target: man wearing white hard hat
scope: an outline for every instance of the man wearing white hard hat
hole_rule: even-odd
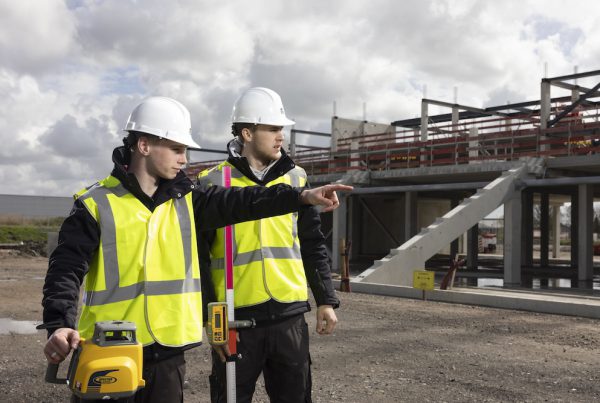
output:
[[[267,392],[272,402],[311,402],[311,376],[308,338],[310,334],[303,314],[310,310],[306,286],[310,286],[317,305],[316,330],[318,334],[332,334],[337,322],[334,311],[339,305],[331,280],[330,265],[324,237],[321,231],[319,213],[311,205],[292,213],[235,225],[233,281],[235,297],[235,320],[255,320],[256,328],[239,329],[238,356],[236,363],[236,398],[238,402],[251,402],[257,380],[262,371]],[[234,104],[232,116],[232,132],[235,138],[228,143],[229,158],[217,166],[199,174],[199,183],[206,185],[222,185],[222,168],[229,165],[231,171],[231,186],[245,188],[260,185],[268,188],[283,183],[293,186],[307,186],[306,172],[294,163],[283,148],[284,137],[283,128],[295,123],[286,116],[280,96],[269,88],[255,87],[245,91]],[[205,301],[209,302],[226,300],[223,280],[223,252],[224,234],[222,229],[199,233],[199,249]],[[211,397],[213,403],[226,402],[226,359],[229,354],[228,346],[213,346],[213,369],[210,377]]]
[[[49,338],[44,347],[44,354],[50,363],[60,363],[78,344],[81,338],[91,339],[95,322],[118,320],[134,322],[137,329],[137,340],[143,344],[143,376],[146,386],[135,393],[135,402],[181,402],[183,398],[183,382],[185,375],[184,351],[200,344],[202,339],[202,301],[196,239],[197,231],[298,210],[304,204],[321,204],[332,210],[338,203],[335,191],[349,188],[329,186],[309,191],[284,185],[273,188],[226,189],[217,187],[202,189],[192,182],[181,169],[187,164],[186,153],[188,147],[199,147],[192,137],[190,114],[182,104],[171,98],[151,97],[139,104],[131,113],[124,129],[128,134],[123,145],[113,151],[114,168],[109,176],[76,194],[73,210],[61,227],[58,246],[50,257],[44,288],[43,307],[44,328],[48,329]],[[77,318],[79,289],[85,278],[81,315]]]

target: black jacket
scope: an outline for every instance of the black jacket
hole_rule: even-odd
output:
[[[321,221],[318,211],[312,206],[302,206],[299,211],[298,218],[298,234],[303,264],[308,284],[313,294],[317,306],[326,305],[332,305],[335,309],[340,305],[331,281],[330,260],[326,247],[325,240],[320,227]],[[289,303],[281,303],[272,299],[267,302],[249,307],[235,309],[235,318],[240,320],[253,319],[259,324],[272,322],[310,311],[310,305],[308,301]],[[216,301],[216,295],[211,279],[210,260],[210,247],[215,237],[215,230],[198,233],[198,248],[200,264],[203,299],[203,307],[206,308],[207,303]],[[263,180],[259,180],[253,173],[245,157],[236,156],[232,153],[230,141],[228,161],[243,174],[258,185],[262,186],[285,174],[296,166],[282,148],[282,156],[268,171]],[[206,311],[204,316],[206,320]]]
[[[118,147],[113,152],[114,170],[110,173],[116,178],[151,211],[161,204],[171,199],[183,197],[189,192],[193,192],[192,196],[196,228],[198,232],[244,221],[297,211],[300,206],[299,201],[300,190],[284,185],[273,188],[252,187],[241,189],[225,189],[221,187],[206,189],[201,188],[194,183],[181,171],[175,179],[162,181],[153,197],[149,197],[141,189],[135,176],[126,170],[130,156],[125,147]],[[77,309],[80,285],[90,262],[97,251],[100,241],[100,228],[81,201],[76,200],[70,214],[65,220],[59,232],[58,246],[51,255],[43,291],[43,313],[44,327],[51,333],[59,327],[76,328]]]

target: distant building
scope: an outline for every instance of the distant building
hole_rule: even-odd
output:
[[[0,216],[18,216],[26,218],[65,217],[69,214],[73,204],[73,199],[69,197],[39,196],[25,195],[0,195]]]

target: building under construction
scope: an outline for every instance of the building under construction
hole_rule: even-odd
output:
[[[594,200],[600,189],[600,70],[540,80],[540,100],[481,108],[426,99],[422,100],[420,118],[400,120],[385,124],[332,117],[331,134],[292,129],[288,150],[296,162],[306,170],[312,185],[340,182],[355,185],[355,191],[341,199],[341,207],[323,218],[323,228],[330,243],[334,271],[340,270],[346,260],[349,264],[353,284],[364,283],[412,286],[414,270],[436,270],[440,276],[451,266],[461,266],[457,275],[467,284],[477,285],[477,278],[496,278],[503,287],[531,287],[534,277],[541,288],[563,286],[591,291],[598,287],[598,278],[594,283]],[[301,143],[307,135],[330,136],[330,147],[319,148]],[[213,162],[194,163],[189,169],[192,175]],[[447,108],[448,113],[436,115],[429,114],[431,105]],[[580,79],[599,81],[589,88],[576,84]],[[485,218],[502,206],[504,213],[491,220]],[[552,283],[559,278],[567,283]]]

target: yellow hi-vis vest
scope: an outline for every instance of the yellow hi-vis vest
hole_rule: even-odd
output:
[[[84,286],[83,307],[77,328],[83,338],[92,338],[95,322],[110,320],[124,320],[136,323],[138,341],[145,345],[157,342],[165,346],[181,346],[202,341],[202,303],[194,217],[191,192],[180,198],[170,200],[158,206],[151,212],[114,177],[110,176],[91,187],[78,193],[75,197],[81,200],[100,228],[100,244],[90,263]]]
[[[286,303],[308,300],[307,283],[301,257],[297,226],[297,212],[233,225],[233,249],[235,308],[257,305],[271,299]],[[212,281],[218,301],[225,301],[224,268],[224,229],[216,230],[216,236],[211,248],[211,267]],[[198,176],[201,184],[209,186],[214,185],[223,185],[222,166],[231,165],[231,187],[256,186],[256,183],[246,177],[226,160],[217,166],[202,172]],[[297,187],[306,186],[306,172],[297,166],[284,175],[266,184],[267,187],[282,183]]]

